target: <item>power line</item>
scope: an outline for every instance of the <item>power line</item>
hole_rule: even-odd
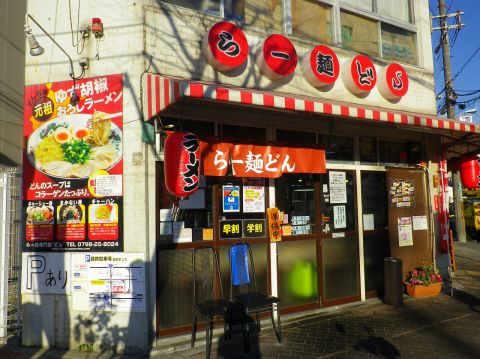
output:
[[[463,71],[468,64],[476,55],[480,50],[480,45],[473,53],[470,57],[463,65],[457,73],[453,76],[451,81],[455,80]]]

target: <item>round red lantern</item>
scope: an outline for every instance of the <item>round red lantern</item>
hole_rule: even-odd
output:
[[[479,157],[476,155],[472,155],[470,156],[466,156],[461,159],[460,169],[460,173],[462,184],[465,188],[479,188],[479,180],[480,170]]]
[[[200,158],[199,143],[198,139],[194,134],[187,132],[175,132],[166,138],[164,146],[164,171],[166,188],[169,192],[178,197],[183,197],[191,195],[197,191],[199,183]]]

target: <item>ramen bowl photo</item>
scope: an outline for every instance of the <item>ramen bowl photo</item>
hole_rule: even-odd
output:
[[[55,118],[45,123],[34,131],[29,138],[26,151],[28,159],[37,170],[51,177],[58,179],[86,179],[94,172],[98,170],[108,170],[117,164],[122,156],[122,132],[119,127],[112,122],[107,113],[98,111],[92,114],[78,114]]]

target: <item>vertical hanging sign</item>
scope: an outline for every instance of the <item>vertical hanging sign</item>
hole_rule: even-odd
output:
[[[24,251],[59,251],[80,250],[123,251],[122,229],[123,199],[123,133],[122,122],[123,100],[122,75],[109,75],[77,80],[74,87],[73,81],[58,82],[27,86],[24,92],[24,105],[23,198],[26,234],[23,246]],[[72,100],[76,94],[79,99],[78,103]]]
[[[270,242],[277,242],[281,241],[280,217],[278,208],[267,208],[267,219],[268,223],[269,235]]]

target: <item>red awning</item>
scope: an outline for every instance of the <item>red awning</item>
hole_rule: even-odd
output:
[[[144,79],[144,117],[147,121],[152,119],[159,113],[183,98],[204,99],[239,105],[259,106],[267,108],[307,112],[325,115],[339,116],[352,119],[378,121],[380,122],[412,126],[470,133],[480,133],[480,125],[469,124],[447,119],[418,114],[394,111],[377,108],[362,107],[348,103],[330,102],[311,97],[284,94],[233,87],[228,87],[213,83],[207,83],[161,76],[153,74],[147,74]]]

